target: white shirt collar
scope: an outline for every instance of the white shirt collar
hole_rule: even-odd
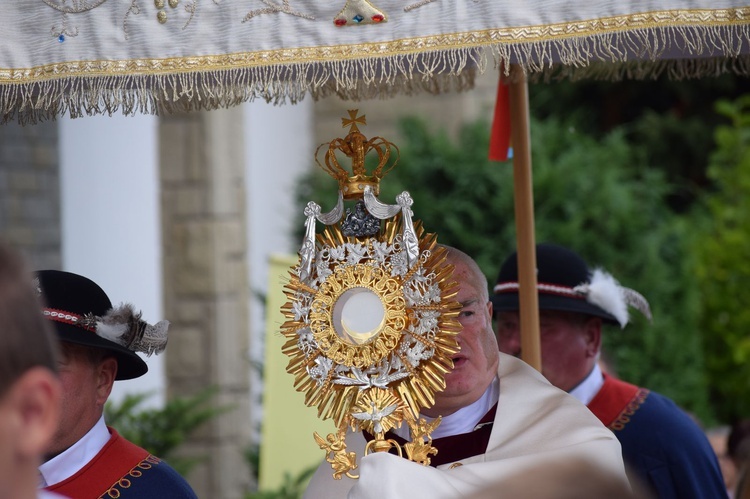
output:
[[[499,383],[496,376],[490,385],[479,399],[473,403],[460,409],[449,416],[444,416],[440,424],[431,435],[433,439],[471,432],[488,411],[496,404],[499,398]],[[410,433],[408,425],[404,423],[400,427],[392,430],[398,435],[407,440],[410,440]],[[429,423],[435,419],[422,415]]]
[[[595,364],[591,372],[582,382],[569,392],[569,393],[585,405],[588,405],[604,384],[604,380],[602,372],[598,364]]]
[[[47,487],[54,485],[74,475],[98,454],[111,437],[102,416],[97,422],[83,437],[62,453],[52,458],[40,466],[39,470]]]
[[[50,492],[43,489],[38,489],[37,492],[37,499],[68,499],[64,496],[61,496],[61,495]]]

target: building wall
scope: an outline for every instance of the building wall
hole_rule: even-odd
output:
[[[56,122],[45,122],[35,125],[23,126],[13,123],[0,126],[0,237],[24,252],[33,268],[59,268],[61,264],[61,229],[59,184],[58,131]]]

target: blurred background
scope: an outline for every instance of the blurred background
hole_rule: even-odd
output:
[[[37,269],[58,268],[82,274],[101,284],[114,303],[132,302],[149,322],[171,320],[170,339],[165,355],[148,358],[149,373],[141,379],[117,383],[108,410],[108,422],[182,470],[201,498],[297,497],[311,468],[324,456],[312,439],[312,431],[332,432],[333,423],[319,421],[293,388],[280,347],[282,285],[302,239],[304,204],[313,199],[327,211],[336,201],[336,183],[317,168],[312,157],[318,145],[346,134],[340,119],[356,107],[368,120],[361,132],[394,141],[402,153],[399,164],[383,181],[381,199],[390,202],[404,189],[412,193],[414,214],[442,242],[457,246],[476,258],[492,284],[503,259],[515,249],[512,162],[490,162],[487,157],[498,73],[488,69],[471,92],[346,102],[333,97],[277,106],[257,101],[229,109],[162,116],[61,118],[32,125],[0,125],[0,235],[24,251]],[[609,369],[625,379],[672,397],[708,430],[750,415],[750,94],[750,82],[740,76],[684,80],[530,83],[531,136],[537,240],[566,244],[648,298],[655,316],[652,324],[636,316],[626,330],[605,331],[605,354]]]

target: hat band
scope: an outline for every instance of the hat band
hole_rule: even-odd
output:
[[[585,294],[575,288],[544,283],[538,283],[537,286],[538,291],[549,294],[554,294],[567,297],[585,300],[586,298]],[[517,292],[519,289],[519,283],[515,281],[509,281],[496,284],[493,289],[494,293],[500,293]]]
[[[87,319],[83,316],[71,312],[55,309],[47,308],[43,308],[43,315],[48,319],[54,321],[68,324],[96,333],[96,327],[92,325],[87,324]]]

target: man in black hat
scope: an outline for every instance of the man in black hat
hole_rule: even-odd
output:
[[[648,303],[638,292],[621,286],[612,276],[600,269],[591,270],[580,256],[567,248],[550,244],[538,244],[537,249],[537,273],[542,365],[542,372],[552,384],[568,392],[586,405],[617,437],[622,445],[623,457],[630,470],[661,499],[718,498],[727,497],[717,460],[703,432],[686,413],[667,398],[655,392],[626,383],[602,372],[599,363],[602,324],[614,324],[624,328],[628,321],[628,306],[633,306],[650,318]],[[517,254],[513,253],[502,264],[492,299],[495,313],[497,336],[500,352],[520,356],[520,332]]]
[[[47,452],[47,459],[39,470],[48,490],[72,497],[83,499],[104,497],[171,498],[196,498],[195,494],[184,479],[163,461],[120,436],[115,430],[105,425],[102,412],[115,380],[133,379],[147,373],[147,365],[136,352],[148,354],[159,353],[166,347],[168,322],[164,321],[152,326],[141,319],[141,315],[128,304],[114,308],[106,294],[96,283],[80,275],[54,270],[37,271],[35,283],[44,303],[43,316],[53,324],[61,343],[60,377],[63,387],[62,415],[57,431]]]

